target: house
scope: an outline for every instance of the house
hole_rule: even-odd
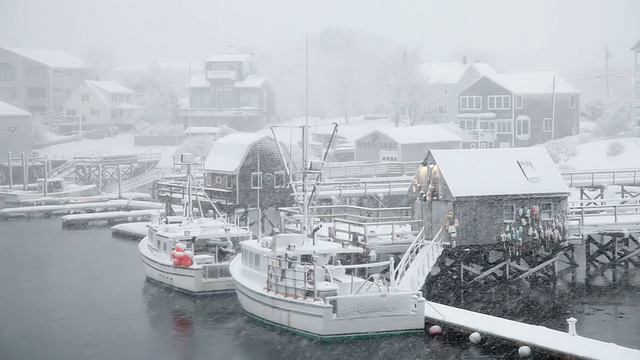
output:
[[[543,147],[492,149],[430,150],[422,162],[409,190],[415,200],[415,215],[422,220],[427,235],[433,237],[445,224],[445,219],[451,211],[454,219],[452,223],[457,223],[455,240],[458,245],[475,245],[494,244],[502,233],[518,230],[521,238],[527,240],[548,230],[562,229],[565,223],[568,197],[570,191],[551,158]]]
[[[245,208],[257,206],[258,193],[260,198],[260,207],[264,209],[271,207],[288,205],[291,201],[291,192],[284,162],[279,153],[276,141],[271,137],[254,133],[233,133],[222,138],[214,143],[205,161],[204,168],[205,177],[204,182],[205,189],[213,201],[232,207],[240,207]]]
[[[0,156],[6,157],[8,151],[15,155],[22,153],[30,154],[32,144],[31,123],[31,114],[28,112],[7,103],[0,101]]]
[[[428,150],[433,149],[459,149],[461,146],[462,138],[444,127],[440,125],[416,125],[418,126],[396,127],[392,127],[380,128],[365,134],[355,140],[355,161],[380,162],[404,162],[419,161],[423,159]]]
[[[83,60],[59,50],[50,50],[6,47],[0,47],[0,100],[35,114],[45,113],[58,108],[73,92],[83,81],[93,77],[92,72]]]
[[[256,62],[253,54],[244,54],[228,53],[226,54],[213,55],[205,61],[204,73],[198,74],[192,77],[187,85],[189,96],[189,107],[181,109],[181,115],[186,129],[190,120],[191,126],[212,127],[227,125],[235,129],[243,131],[254,131],[262,128],[268,119],[274,115],[275,100],[273,90],[264,77],[256,75]]]
[[[640,136],[640,39],[629,49],[634,52],[634,96],[632,116],[633,116],[633,127],[637,135]]]
[[[80,128],[84,130],[103,129],[113,125],[124,130],[131,129],[140,116],[141,106],[134,103],[134,91],[114,81],[84,81],[73,93],[63,106],[66,115],[59,117],[57,123],[60,127],[65,125],[74,129]]]
[[[446,62],[426,63],[421,65],[419,69],[419,73],[423,78],[426,83],[426,90],[428,94],[424,100],[426,103],[426,113],[424,117],[427,122],[436,123],[451,122],[455,123],[457,120],[457,94],[465,87],[474,82],[482,76],[498,74],[489,64],[478,62],[468,62],[467,57],[463,56],[462,62]]]
[[[537,144],[575,134],[579,131],[580,108],[580,91],[554,73],[540,72],[527,72],[484,76],[468,86],[458,94],[458,125],[463,134],[463,148],[521,147]]]

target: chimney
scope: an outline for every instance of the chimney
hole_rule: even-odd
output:
[[[462,60],[462,64],[465,65],[467,64],[468,60],[466,55],[463,55]]]

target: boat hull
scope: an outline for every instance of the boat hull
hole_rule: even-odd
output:
[[[372,294],[371,296],[353,297],[344,300],[351,303],[354,311],[341,313],[335,310],[333,306],[320,301],[306,300],[298,300],[266,291],[249,278],[242,268],[241,260],[239,256],[232,260],[230,270],[235,282],[236,293],[243,310],[254,318],[271,325],[305,336],[325,341],[342,340],[356,338],[415,333],[422,333],[424,329],[424,299],[416,297],[414,311],[394,312],[391,307],[386,311],[382,311],[367,313],[356,308],[360,307],[364,308],[373,301],[378,302],[384,302],[387,297],[392,298],[389,293]],[[340,302],[336,307],[341,307]]]
[[[146,238],[140,241],[139,247],[146,277],[151,280],[171,288],[194,295],[202,295],[220,293],[226,293],[235,291],[233,280],[230,276],[221,277],[213,279],[208,279],[203,276],[204,272],[202,267],[195,265],[189,268],[173,266],[157,256],[151,251],[147,249]]]

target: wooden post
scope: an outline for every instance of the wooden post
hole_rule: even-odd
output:
[[[24,153],[22,153],[22,161],[23,181],[23,190],[27,191],[28,181],[28,164],[27,155]]]
[[[12,190],[13,188],[13,179],[12,160],[12,156],[11,152],[8,152],[8,169],[9,185],[9,189]]]
[[[122,196],[121,179],[121,173],[120,164],[117,164],[117,172],[118,190],[118,196],[119,200]]]
[[[98,189],[101,193],[102,191],[102,180],[103,174],[102,167],[102,163],[99,163],[98,166]]]
[[[44,158],[44,166],[43,168],[44,176],[43,191],[44,197],[47,197],[48,191],[48,171],[47,164],[48,160],[46,155]]]

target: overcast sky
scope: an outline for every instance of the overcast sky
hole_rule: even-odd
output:
[[[569,76],[583,69],[604,68],[604,45],[609,43],[613,67],[630,68],[632,63],[630,47],[640,36],[640,0],[418,0],[414,1],[338,0],[311,1],[297,0],[182,0],[0,0],[0,45],[60,49],[82,57],[91,49],[108,50],[118,65],[131,65],[155,60],[166,61],[198,61],[229,44],[266,51],[273,46],[301,39],[306,34],[318,33],[327,26],[340,26],[381,35],[408,47],[421,45],[428,60],[439,61],[457,59],[461,53],[471,53],[478,57],[499,58],[502,70],[558,70]]]

